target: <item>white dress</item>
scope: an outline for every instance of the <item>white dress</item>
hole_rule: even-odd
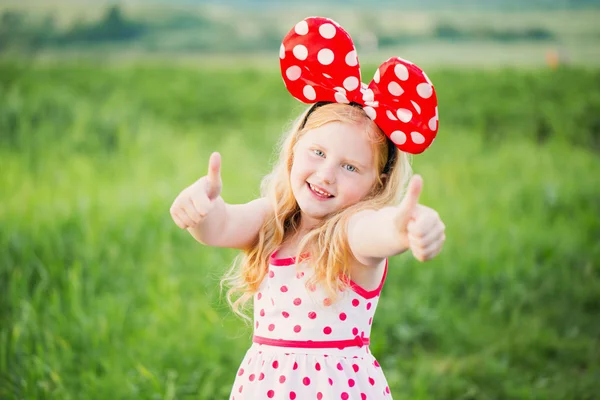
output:
[[[382,369],[371,353],[368,345],[372,323],[388,267],[386,262],[384,275],[378,288],[368,292],[350,280],[351,289],[340,293],[336,302],[332,305],[323,288],[318,286],[307,291],[305,284],[312,270],[307,263],[296,264],[293,258],[276,259],[273,253],[268,273],[254,297],[254,331],[253,344],[247,352],[239,368],[231,391],[230,400],[294,399],[341,400],[391,399],[390,391]]]

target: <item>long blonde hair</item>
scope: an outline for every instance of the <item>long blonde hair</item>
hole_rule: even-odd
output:
[[[246,320],[251,320],[243,312],[248,302],[257,291],[267,272],[270,257],[281,245],[300,225],[300,209],[293,194],[289,178],[293,162],[295,145],[306,132],[332,122],[340,122],[363,127],[371,140],[378,174],[370,193],[362,200],[329,216],[322,223],[304,236],[298,245],[296,260],[300,260],[300,254],[310,254],[315,274],[307,281],[307,285],[323,284],[333,303],[336,299],[338,292],[345,289],[347,283],[340,278],[348,275],[350,249],[347,240],[346,229],[350,217],[358,211],[368,209],[377,209],[398,203],[412,174],[408,154],[398,151],[392,159],[388,160],[390,152],[387,146],[393,146],[377,126],[361,108],[344,104],[332,103],[309,108],[295,121],[292,128],[279,145],[279,158],[272,172],[264,178],[261,184],[261,195],[269,199],[272,209],[259,231],[258,237],[250,248],[244,250],[236,259],[221,281],[221,289],[228,284],[227,300],[234,312]]]

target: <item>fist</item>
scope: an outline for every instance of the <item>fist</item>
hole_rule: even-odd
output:
[[[221,162],[221,158],[219,153],[216,152],[211,155],[209,160],[208,175],[204,176],[181,192],[174,201],[170,209],[170,213],[175,223],[182,229],[191,228],[195,227],[202,222],[204,218],[208,215],[214,206],[214,201],[219,197],[222,187],[222,183],[220,174]]]
[[[422,189],[423,181],[419,175],[415,175],[410,181],[407,193],[401,204],[398,207],[398,212],[395,223],[404,247],[411,250],[415,258],[421,261],[426,261],[434,257],[441,251],[445,238],[445,226],[436,211],[428,207],[418,204],[419,197]]]

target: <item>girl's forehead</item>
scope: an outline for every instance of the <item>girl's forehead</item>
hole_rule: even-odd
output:
[[[325,141],[353,141],[360,142],[364,144],[372,144],[368,134],[364,126],[340,122],[334,121],[336,122],[330,122],[319,127],[307,131],[303,136],[310,140]]]
[[[299,140],[310,145],[310,143],[320,145],[325,147],[330,151],[334,151],[346,154],[347,156],[355,158],[359,157],[366,161],[370,161],[373,156],[373,143],[364,126],[350,124],[338,122],[332,122],[307,131]]]

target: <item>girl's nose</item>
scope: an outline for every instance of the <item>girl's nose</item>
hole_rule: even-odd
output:
[[[324,183],[331,184],[335,183],[336,180],[335,175],[335,166],[329,163],[323,163],[320,167],[317,173],[319,177]]]

